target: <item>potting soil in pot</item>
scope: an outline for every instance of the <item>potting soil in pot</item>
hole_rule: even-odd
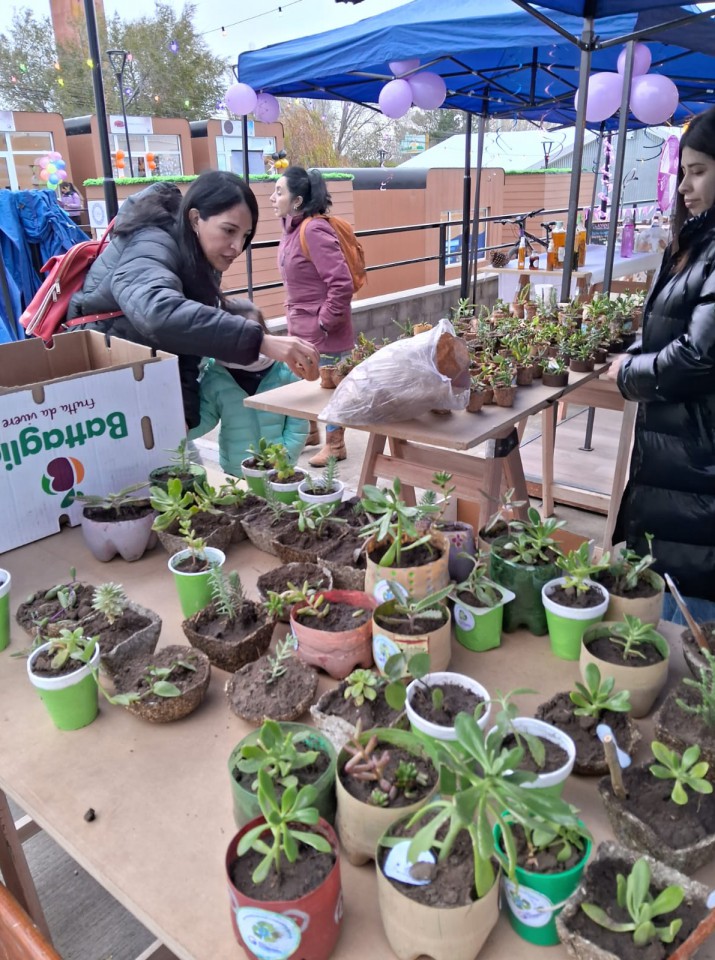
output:
[[[545,759],[542,766],[537,765],[521,735],[519,741],[512,733],[504,738],[504,748],[510,750],[521,745],[524,749],[524,755],[519,767],[519,771],[529,771],[539,774],[550,773],[563,767],[568,761],[568,754],[561,746],[541,737],[537,737],[545,749]]]
[[[44,651],[37,655],[32,665],[32,671],[36,676],[55,678],[69,675],[83,668],[85,664],[77,660],[68,659],[60,668],[54,669],[51,665],[54,655]]]
[[[198,512],[191,517],[191,528],[197,536],[206,538],[215,530],[221,527],[228,526],[234,521],[222,512],[218,513]],[[178,520],[168,528],[167,532],[175,536],[181,536]]]
[[[279,480],[275,477],[270,478],[271,482],[275,484],[285,485],[290,484],[299,483],[306,479],[306,475],[302,470],[298,470],[286,477]]]
[[[423,758],[395,746],[378,744],[376,752],[379,756],[385,748],[389,753],[389,759],[384,768],[384,779],[389,783],[394,783],[395,773],[400,763],[409,763],[414,765],[418,775],[422,774],[425,779],[425,784],[417,783],[407,797],[403,790],[398,790],[397,795],[386,806],[397,808],[407,806],[428,796],[437,780],[437,774],[433,765]],[[340,779],[346,790],[354,797],[364,803],[369,803],[371,794],[379,784],[375,781],[359,780],[352,776],[339,771]]]
[[[185,573],[200,573],[209,570],[213,564],[208,559],[198,556],[189,555],[171,565],[174,571]]]
[[[291,776],[296,776],[298,789],[306,785],[315,783],[330,766],[330,756],[319,748],[317,737],[313,743],[313,738],[309,737],[295,746],[298,753],[303,753],[307,751],[317,750],[317,756],[313,763],[292,771]],[[256,777],[256,773],[245,773],[234,766],[232,774],[237,783],[246,790],[250,792],[254,781]],[[277,797],[281,797],[284,790],[283,785],[275,778],[274,786]]]
[[[317,672],[293,655],[283,662],[284,673],[269,684],[266,680],[270,674],[269,660],[265,656],[242,667],[227,684],[230,708],[240,716],[258,723],[265,717],[282,720],[294,719],[307,709],[314,697],[317,688],[318,678]]]
[[[700,717],[682,710],[675,700],[681,700],[691,707],[702,703],[699,692],[682,682],[668,694],[656,717],[655,738],[665,743],[682,753],[687,746],[697,744],[701,749],[700,760],[710,763],[710,772],[715,771],[715,727],[708,726]]]
[[[264,881],[259,884],[254,884],[251,878],[253,872],[263,858],[263,854],[250,850],[233,864],[231,871],[231,878],[235,887],[252,899],[266,901],[291,901],[301,897],[320,886],[331,871],[335,862],[335,853],[321,853],[298,841],[298,857],[292,865],[286,858],[282,856],[279,875],[272,869]]]
[[[196,631],[202,635],[219,640],[234,641],[239,640],[253,633],[259,623],[264,621],[259,606],[253,601],[245,601],[239,608],[235,619],[231,621],[224,616],[203,620]]]
[[[356,508],[360,501],[359,497],[355,496],[343,501],[337,506],[333,516],[347,520],[349,526],[360,528],[365,524],[366,520],[364,510]]]
[[[431,619],[423,617],[416,617],[412,623],[406,620],[398,622],[384,620],[378,615],[374,618],[377,624],[386,628],[392,632],[400,635],[409,636],[418,636],[422,634],[433,633],[445,624],[448,616],[446,610],[442,610],[442,620]]]
[[[644,656],[634,656],[624,660],[622,654],[623,648],[612,643],[608,636],[601,636],[588,643],[587,648],[592,655],[606,662],[622,666],[641,667],[659,664],[665,659],[655,645],[651,643],[646,643],[639,645],[638,649]]]
[[[275,568],[261,575],[259,579],[259,589],[265,593],[269,591],[281,593],[287,589],[289,580],[296,586],[301,587],[306,581],[311,589],[326,588],[326,578],[317,565],[309,563],[295,563],[291,565],[283,565]]]
[[[421,717],[440,726],[453,727],[458,714],[463,712],[473,715],[476,708],[484,700],[474,692],[460,685],[447,682],[438,684],[443,694],[443,700],[441,705],[438,709],[433,704],[431,691],[436,687],[416,685],[411,696],[411,704],[416,713]]]
[[[399,562],[395,561],[390,566],[394,568],[405,568],[422,566],[433,562],[441,556],[441,552],[426,543],[424,543],[414,549],[402,550]],[[378,544],[370,552],[370,559],[377,564],[387,552],[391,548],[391,544]]]
[[[637,729],[627,714],[606,710],[597,718],[585,716],[576,716],[573,712],[575,708],[567,692],[561,692],[537,708],[536,717],[558,728],[572,738],[576,748],[575,773],[591,775],[600,775],[608,772],[602,743],[596,732],[597,725],[604,723],[610,727],[619,747],[630,754],[629,744],[637,742],[632,738]]]
[[[122,504],[118,511],[110,507],[86,506],[83,510],[83,516],[92,521],[102,523],[118,523],[143,518],[154,511],[148,499],[141,501]]]
[[[347,566],[365,570],[366,566],[366,554],[364,548],[364,542],[360,537],[349,535],[326,548],[321,548],[319,558],[325,557],[332,564]]]
[[[337,633],[352,630],[366,623],[371,618],[372,610],[363,610],[347,604],[336,602],[330,602],[328,613],[322,617],[300,615],[296,617],[299,621],[310,628]],[[359,609],[359,615],[354,615]]]
[[[60,621],[80,621],[93,613],[92,602],[95,587],[89,584],[79,583],[71,588],[76,596],[76,601],[70,609],[64,610],[59,600],[55,598],[48,600],[43,599],[50,588],[38,591],[31,599],[19,605],[16,615],[17,622],[30,634],[33,629],[33,622],[40,620],[47,619],[51,622]]]
[[[144,695],[149,688],[149,682],[145,676],[149,666],[164,667],[172,666],[181,660],[194,666],[195,671],[182,666],[175,666],[168,678],[168,682],[174,684],[182,693],[199,682],[210,668],[209,664],[188,647],[171,646],[157,650],[148,656],[144,654],[139,657],[123,662],[112,676],[118,693],[136,692]],[[149,694],[141,699],[146,702],[162,700],[158,695]]]
[[[384,683],[378,690],[376,699],[372,701],[366,700],[358,707],[352,697],[345,698],[344,693],[350,683],[345,680],[340,682],[338,686],[327,692],[319,701],[320,710],[325,714],[339,717],[354,725],[361,719],[363,730],[369,730],[375,727],[385,727],[392,726],[401,712],[393,710],[387,703],[384,696]]]
[[[655,921],[658,926],[665,926],[678,917],[684,921],[672,944],[665,944],[657,940],[643,947],[634,945],[632,933],[615,933],[595,923],[580,908],[569,921],[569,929],[623,960],[663,960],[673,954],[679,945],[684,942],[707,913],[707,909],[698,903],[690,904],[687,899],[675,911],[659,916]],[[625,861],[615,858],[606,862],[597,860],[590,865],[582,881],[585,891],[584,901],[602,907],[615,922],[630,922],[630,917],[627,910],[618,906],[616,900],[616,874],[629,875],[630,865]],[[664,889],[652,881],[651,891],[655,897]]]
[[[106,657],[122,642],[146,627],[151,623],[150,619],[141,615],[130,609],[126,609],[112,624],[107,619],[104,614],[97,613],[83,624],[86,636],[100,635],[101,639],[101,646],[102,656]]]
[[[587,609],[598,605],[604,602],[604,597],[603,592],[590,585],[586,591],[570,593],[568,588],[559,585],[554,587],[547,593],[548,597],[552,602],[573,609]]]
[[[553,849],[540,850],[530,854],[525,833],[519,824],[513,824],[512,831],[516,845],[516,857],[519,866],[528,871],[536,873],[546,873],[553,874],[565,872],[576,866],[584,856],[584,852],[573,845],[569,855],[564,861],[558,861],[557,856],[561,850],[560,844],[555,845]]]
[[[320,537],[313,531],[300,531],[296,525],[289,527],[279,534],[281,543],[301,551],[309,551],[314,554],[322,545],[331,543],[342,531],[337,525],[330,526],[326,524]]]
[[[608,571],[602,571],[595,574],[592,578],[598,582],[608,590],[608,592],[628,599],[640,599],[652,597],[656,595],[661,591],[646,580],[638,580],[635,590],[627,592],[619,592],[613,589],[618,579]]]

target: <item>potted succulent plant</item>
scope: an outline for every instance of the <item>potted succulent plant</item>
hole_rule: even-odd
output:
[[[234,523],[224,512],[193,490],[183,490],[179,478],[170,478],[166,487],[151,487],[151,505],[157,514],[152,525],[163,547],[171,554],[180,550],[187,525],[203,538],[207,546],[214,547],[225,552],[231,542]]]
[[[310,504],[319,504],[339,502],[343,499],[344,485],[338,478],[338,461],[336,457],[332,456],[327,459],[323,474],[319,477],[307,477],[300,485],[298,489],[300,499]]]
[[[290,562],[274,568],[259,576],[257,580],[257,589],[260,597],[265,603],[268,599],[270,594],[277,594],[285,598],[296,591],[296,584],[303,584],[305,590],[331,590],[333,586],[333,578],[331,572],[325,567],[314,563],[296,562]],[[283,622],[289,623],[289,612],[285,603],[284,610],[277,618]]]
[[[546,583],[542,588],[542,599],[545,609],[552,652],[561,659],[579,660],[582,636],[585,629],[603,619],[609,604],[609,594],[605,588],[590,578],[595,574],[608,568],[609,555],[605,554],[599,562],[591,561],[589,544],[585,541],[579,547],[556,559],[556,565],[565,574]]]
[[[226,692],[231,710],[239,716],[254,723],[259,723],[265,718],[280,721],[290,721],[300,718],[314,701],[318,683],[318,673],[296,655],[294,638],[289,634],[281,641],[277,641],[274,651],[247,663],[231,675],[226,684]]]
[[[467,578],[453,587],[451,591],[451,597],[454,602],[454,613],[455,635],[459,643],[471,650],[481,652],[500,646],[504,605],[513,600],[515,596],[512,592],[488,579],[488,559],[480,554],[475,557],[469,557],[473,567]]]
[[[237,826],[242,826],[261,812],[257,801],[258,775],[262,770],[271,778],[279,793],[291,787],[313,786],[316,791],[315,803],[322,817],[332,823],[335,812],[334,786],[336,767],[336,753],[327,738],[311,727],[300,723],[280,722],[265,718],[260,728],[246,735],[236,746],[229,757],[228,766],[233,798],[234,818]]]
[[[257,447],[251,444],[248,449],[249,455],[241,463],[241,469],[245,480],[250,490],[259,497],[265,497],[267,488],[266,477],[268,472],[273,466],[272,460],[273,448],[265,438],[261,437]]]
[[[268,554],[275,555],[274,539],[279,533],[295,525],[295,516],[290,511],[288,505],[277,499],[272,489],[268,487],[264,503],[241,518],[240,522],[248,538],[256,548]]]
[[[270,943],[274,956],[294,956],[298,953],[306,960],[328,960],[339,937],[342,918],[342,900],[337,839],[330,825],[319,817],[313,787],[287,787],[279,801],[273,782],[264,769],[258,773],[258,799],[262,815],[244,826],[232,840],[227,851],[226,862],[233,929],[239,943],[252,957],[265,957],[265,943]],[[308,863],[302,861],[309,851],[311,855]]]
[[[684,678],[667,696],[654,718],[656,738],[671,748],[682,752],[695,743],[700,747],[702,759],[709,763],[711,769],[715,769],[715,656],[709,652],[704,652],[704,663],[698,670],[695,678]]]
[[[195,534],[186,521],[182,526],[182,530],[185,548],[174,554],[168,561],[168,566],[173,576],[184,617],[188,618],[204,608],[212,599],[210,579],[211,569],[216,566],[221,567],[225,561],[225,554],[219,549],[207,546],[206,542]]]
[[[542,381],[544,386],[553,387],[562,387],[568,385],[569,377],[568,366],[562,358],[558,357],[553,357],[547,359],[542,362]]]
[[[435,670],[444,670],[448,666],[451,654],[451,616],[445,601],[453,588],[449,585],[419,600],[410,599],[407,590],[395,581],[390,588],[394,598],[378,604],[373,613],[372,628],[372,639],[373,657],[379,671],[384,673],[384,666],[389,657],[402,652],[408,657],[417,652],[427,653]]]
[[[72,630],[61,628],[58,636],[41,643],[30,652],[27,664],[28,677],[45,705],[55,726],[62,730],[75,730],[88,725],[96,718],[98,710],[98,698],[97,685],[94,673],[99,664],[100,652],[96,637],[85,636],[83,628],[79,626]]]
[[[61,628],[72,628],[84,622],[85,618],[92,614],[92,602],[95,589],[93,585],[78,581],[76,568],[70,567],[69,579],[36,591],[18,606],[16,613],[16,621],[25,632],[33,637],[41,632],[49,636],[58,635]]]
[[[398,726],[404,716],[404,694],[400,705],[394,706],[387,702],[388,678],[368,669],[357,668],[335,687],[325,691],[311,708],[310,713],[317,727],[323,730],[339,750],[345,742],[354,737],[358,722],[365,731],[378,727]],[[397,679],[402,677],[402,668],[399,667]]]
[[[433,503],[438,506],[438,512],[430,517],[425,522],[431,521],[432,529],[445,535],[449,543],[448,573],[451,579],[462,581],[471,568],[470,558],[475,554],[476,548],[473,525],[456,519],[446,519],[446,513],[450,506],[456,486],[452,482],[452,473],[439,471],[432,476],[432,483],[441,493],[441,498],[438,503],[436,491],[432,490],[425,491],[421,502]]]
[[[299,498],[299,487],[307,478],[305,472],[295,467],[288,455],[287,449],[281,444],[275,444],[269,448],[271,466],[266,476],[266,486],[273,491],[277,499],[285,503],[292,503]]]
[[[206,480],[206,469],[201,465],[193,462],[191,458],[191,452],[187,438],[182,438],[175,450],[168,451],[171,455],[169,464],[153,469],[149,475],[149,483],[153,486],[166,488],[170,478],[177,478],[181,481],[182,488],[186,491],[191,490],[196,480]]]
[[[655,559],[652,553],[653,535],[645,534],[649,550],[642,556],[626,547],[622,548],[619,557],[611,561],[607,570],[597,574],[596,579],[609,591],[610,600],[605,619],[616,621],[622,621],[626,614],[636,617],[643,622],[657,626],[662,612],[665,584],[663,578],[652,569]]]
[[[486,402],[491,388],[484,381],[480,376],[472,376],[470,379],[470,390],[468,403],[466,409],[470,413],[479,413]]]
[[[312,504],[302,500],[296,500],[291,506],[291,510],[297,517],[295,522],[281,530],[274,539],[273,550],[282,562],[316,563],[324,543],[333,543],[340,539],[347,529],[347,521],[336,516],[336,503]]]
[[[94,557],[101,562],[107,562],[118,554],[126,561],[131,562],[139,559],[156,544],[156,534],[152,527],[154,512],[148,496],[140,497],[134,496],[139,490],[146,490],[147,484],[143,482],[122,488],[118,493],[111,493],[103,496],[80,493],[75,498],[84,504],[82,512],[81,527],[84,540]]]
[[[616,623],[605,621],[587,628],[581,642],[580,668],[583,680],[587,663],[597,663],[602,677],[615,677],[615,690],[629,690],[632,707],[632,716],[636,718],[646,716],[667,680],[670,651],[667,640],[649,624],[644,624],[639,620],[627,614],[624,621]]]
[[[356,666],[369,667],[372,663],[372,617],[376,602],[372,596],[362,592],[333,590],[314,593],[304,596],[289,597],[289,601],[294,601],[290,614],[291,627],[297,639],[297,648],[299,656],[308,663],[324,670],[335,679],[344,679]]]
[[[260,604],[246,598],[239,574],[233,570],[227,577],[221,568],[215,566],[208,571],[208,584],[212,600],[181,624],[184,633],[192,646],[203,651],[215,667],[232,673],[265,653],[270,643],[275,621]]]
[[[498,406],[505,407],[512,407],[515,399],[517,388],[515,381],[515,372],[507,358],[499,357],[498,364],[491,381],[494,392],[494,401]]]
[[[128,658],[141,654],[150,655],[155,650],[161,629],[162,622],[158,615],[149,609],[128,600],[122,587],[116,583],[108,582],[95,587],[92,598],[92,612],[83,618],[82,624],[86,631],[97,636],[101,647],[101,662],[111,674]]]
[[[478,548],[481,554],[485,555],[490,553],[492,544],[495,540],[508,534],[509,530],[508,524],[515,516],[515,512],[526,505],[526,501],[520,501],[514,500],[515,488],[509,488],[496,499],[485,491],[481,491],[482,496],[493,503],[496,507],[494,512],[480,528],[478,532]]]

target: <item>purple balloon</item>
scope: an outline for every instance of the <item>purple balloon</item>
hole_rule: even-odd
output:
[[[643,123],[649,125],[656,125],[664,122],[672,116],[678,106],[679,96],[677,87],[673,81],[663,75],[655,74],[648,74],[634,78],[631,87],[630,108],[635,117]]]
[[[257,96],[257,102],[253,112],[256,119],[266,123],[271,123],[276,122],[280,114],[280,106],[278,100],[272,95],[268,93],[259,93]]]
[[[62,168],[63,169],[58,169],[57,174],[57,175],[60,181],[62,181],[66,180],[68,175],[66,169]]]
[[[389,62],[389,67],[394,76],[398,77],[404,74],[415,70],[420,66],[420,62],[418,58],[405,60],[395,61]]]
[[[411,77],[407,81],[412,92],[412,100],[415,106],[428,110],[439,108],[445,100],[447,93],[446,84],[440,75],[430,72],[420,72]]]
[[[633,77],[647,74],[652,62],[652,55],[647,45],[640,43],[636,43],[634,48],[633,69]],[[626,49],[625,47],[619,55],[617,65],[618,73],[622,75],[625,73]]]
[[[238,82],[232,85],[227,91],[224,98],[227,108],[233,113],[239,115],[246,115],[252,112],[255,108],[257,101],[257,95],[253,88],[246,84]]]
[[[412,92],[409,83],[403,79],[397,79],[387,82],[380,92],[378,102],[382,113],[392,119],[398,119],[404,116],[409,110],[412,104]]]
[[[591,122],[601,122],[615,113],[621,105],[623,79],[619,74],[610,72],[603,72],[590,76],[588,84],[586,111],[586,121]],[[574,107],[578,108],[580,90],[574,96]]]

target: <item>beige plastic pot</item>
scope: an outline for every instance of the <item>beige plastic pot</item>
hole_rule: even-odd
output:
[[[670,649],[666,639],[660,634],[656,646],[665,659],[656,664],[643,666],[634,666],[610,663],[595,656],[590,652],[588,644],[599,637],[608,635],[617,622],[603,621],[586,629],[582,638],[579,665],[581,676],[585,683],[585,669],[589,663],[594,663],[598,668],[602,678],[611,677],[615,679],[614,691],[628,690],[630,694],[631,708],[631,717],[640,718],[648,714],[667,680],[670,654]]]
[[[657,626],[661,618],[665,585],[663,578],[654,571],[648,569],[643,575],[643,579],[658,589],[659,593],[651,597],[639,598],[628,598],[609,593],[610,599],[605,619],[609,621],[623,622],[626,614],[635,616],[645,623]]]
[[[386,603],[379,605],[374,612],[372,624],[372,642],[373,656],[378,672],[383,676],[386,661],[393,655],[403,653],[408,663],[411,657],[419,653],[429,653],[431,670],[439,671],[447,670],[451,655],[451,613],[445,605],[446,621],[436,629],[428,632],[412,635],[397,633],[375,619],[382,612],[389,613],[392,601]]]
[[[445,587],[449,582],[449,541],[445,535],[437,531],[432,531],[431,544],[439,553],[438,559],[421,566],[409,567],[394,567],[380,566],[370,558],[376,544],[375,538],[371,536],[366,545],[367,568],[365,579],[365,591],[377,598],[379,604],[393,598],[389,585],[394,582],[401,584],[412,599],[421,599]]]

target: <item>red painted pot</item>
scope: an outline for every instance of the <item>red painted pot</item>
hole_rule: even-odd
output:
[[[258,960],[328,960],[335,947],[340,933],[343,911],[337,836],[328,823],[321,819],[314,829],[318,831],[330,841],[335,857],[334,866],[322,884],[299,899],[284,901],[262,901],[251,898],[234,886],[231,875],[237,856],[236,851],[241,837],[264,819],[256,818],[245,825],[232,839],[227,850],[225,865],[231,908],[231,920],[236,939],[249,958]]]
[[[298,641],[297,655],[309,664],[324,670],[334,679],[343,679],[357,667],[369,668],[372,664],[372,616],[356,628],[335,632],[317,629],[310,625],[314,618],[310,617],[302,618],[296,616],[296,612],[306,604],[296,604],[290,611],[291,628]],[[341,603],[371,611],[377,606],[377,600],[367,593],[356,591],[334,590],[323,592],[327,603]]]

